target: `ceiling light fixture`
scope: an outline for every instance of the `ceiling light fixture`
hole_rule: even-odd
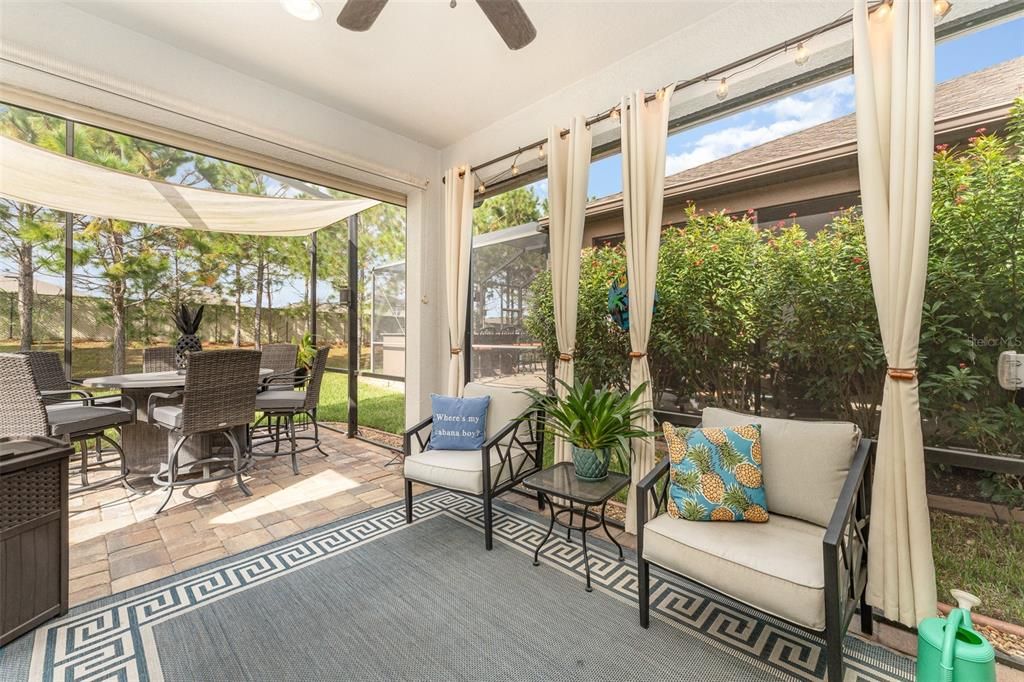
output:
[[[280,4],[288,13],[297,18],[306,21],[315,21],[321,18],[322,14],[322,10],[319,4],[314,0],[280,0]]]

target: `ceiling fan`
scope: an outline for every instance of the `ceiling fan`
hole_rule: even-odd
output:
[[[535,28],[518,0],[475,0],[510,50],[518,50],[529,44],[537,36]],[[369,30],[389,0],[348,0],[337,18],[337,23],[347,29],[360,32]],[[449,5],[456,8],[457,1],[451,0]]]

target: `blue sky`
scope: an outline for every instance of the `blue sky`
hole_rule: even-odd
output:
[[[667,145],[666,174],[670,175],[824,122],[838,118],[854,111],[854,93],[852,75],[839,79],[670,136]],[[938,44],[936,51],[936,82],[942,82],[1024,55],[1024,17]],[[591,165],[588,196],[601,197],[621,191],[621,155],[613,155]],[[546,196],[546,180],[534,184],[536,193]]]

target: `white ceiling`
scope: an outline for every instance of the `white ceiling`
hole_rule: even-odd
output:
[[[438,148],[450,144],[732,4],[714,0],[620,0],[616,2],[523,0],[539,34],[532,44],[517,52],[508,50],[473,0],[460,0],[456,9],[449,8],[449,0],[392,0],[367,33],[351,33],[334,23],[343,2],[321,0],[324,16],[317,22],[304,22],[288,15],[276,0],[203,2],[175,0],[82,0],[69,3],[82,11],[157,39]]]

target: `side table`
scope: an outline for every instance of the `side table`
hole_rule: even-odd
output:
[[[608,500],[630,483],[630,476],[616,472],[609,472],[607,478],[600,481],[587,481],[576,477],[574,465],[569,462],[561,462],[528,477],[523,482],[524,486],[537,492],[544,497],[551,515],[551,520],[547,533],[535,550],[533,565],[539,566],[539,552],[550,538],[556,523],[567,529],[567,539],[571,539],[571,532],[576,529],[581,535],[586,576],[586,592],[592,592],[589,558],[586,540],[587,532],[600,527],[617,547],[620,561],[624,560],[622,547],[608,530],[605,514]],[[588,523],[590,508],[600,505],[600,521]],[[552,498],[561,498],[569,501],[569,507],[558,509],[552,503]],[[577,512],[581,518],[578,526],[574,523]],[[568,514],[568,522],[562,519]]]

